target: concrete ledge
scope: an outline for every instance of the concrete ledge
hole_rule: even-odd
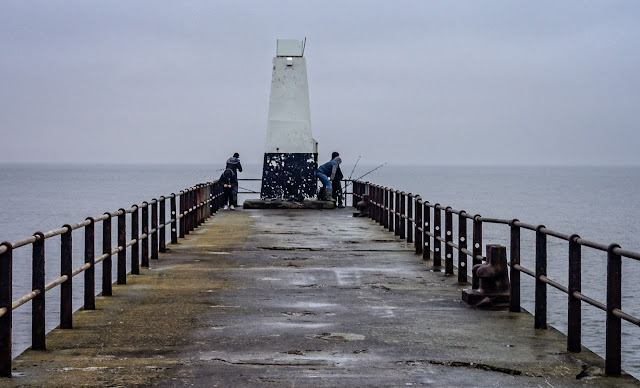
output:
[[[281,199],[271,200],[266,200],[252,199],[250,200],[245,200],[243,204],[244,209],[331,209],[335,208],[335,203],[331,201],[308,200],[306,199],[302,202],[279,200]]]

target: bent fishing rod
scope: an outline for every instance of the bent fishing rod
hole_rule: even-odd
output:
[[[259,194],[261,192],[256,191],[246,188],[243,187],[238,185],[238,188],[244,190],[245,190],[249,193],[248,194],[258,193]],[[213,181],[217,181],[217,179],[214,179],[214,178],[207,175],[203,175],[203,177],[210,179]]]
[[[353,180],[349,180],[351,181],[344,185],[345,190],[350,184],[351,184],[356,180],[360,180],[360,179],[381,168],[386,165],[387,165],[387,162],[384,163],[376,167],[368,172]]]

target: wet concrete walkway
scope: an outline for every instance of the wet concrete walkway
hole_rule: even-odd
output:
[[[461,301],[461,290],[470,286],[457,283],[456,278],[432,271],[429,263],[412,253],[412,248],[368,219],[352,218],[350,209],[330,210],[246,210],[221,212],[195,231],[137,276],[129,276],[127,285],[114,287],[113,297],[98,298],[96,311],[78,311],[74,316],[74,330],[55,330],[47,336],[48,351],[28,351],[14,360],[15,378],[0,381],[0,386],[188,386],[213,387],[262,386],[282,387],[479,386],[565,387],[570,386],[638,386],[638,381],[630,377],[612,378],[602,377],[603,360],[588,351],[575,354],[565,352],[565,336],[554,330],[534,330],[531,314],[471,309]]]

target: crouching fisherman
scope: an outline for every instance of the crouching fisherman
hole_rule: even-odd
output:
[[[332,159],[328,162],[317,168],[316,175],[323,183],[323,187],[325,200],[333,201],[332,194],[332,182],[335,178],[338,168],[341,163],[341,159],[338,152],[332,152]]]
[[[229,209],[234,210],[237,205],[237,191],[238,183],[237,178],[232,169],[228,168],[221,175],[219,180],[223,187],[223,191],[224,195],[223,199],[224,203],[224,210]]]

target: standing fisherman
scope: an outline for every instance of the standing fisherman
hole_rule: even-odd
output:
[[[238,172],[242,172],[242,168],[239,157],[239,153],[235,152],[226,162],[226,170],[230,170],[233,172],[234,178],[231,182],[230,198],[230,208],[233,209],[237,206],[238,183],[237,174]]]
[[[344,208],[343,200],[342,181],[344,177],[340,168],[340,166],[338,166],[334,179],[332,181],[332,196],[335,202],[337,199],[337,208]]]

